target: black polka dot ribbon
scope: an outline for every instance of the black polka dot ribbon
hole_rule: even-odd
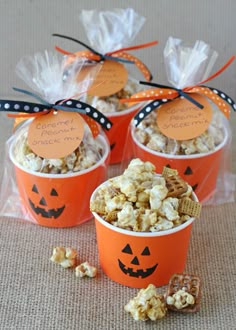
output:
[[[205,87],[209,89],[223,100],[227,102],[232,108],[235,112],[236,110],[236,104],[232,98],[227,95],[227,94],[223,92],[218,89],[206,86],[201,85],[203,86],[201,87]]]
[[[138,112],[134,117],[134,125],[137,126],[139,125],[141,121],[153,111],[158,108],[163,104],[167,103],[173,100],[174,99],[158,99],[160,100],[155,100],[149,103]]]
[[[112,122],[105,116],[99,111],[90,105],[81,101],[73,99],[69,99],[61,103],[61,105],[54,107],[65,111],[73,111],[80,112],[80,110],[84,110],[84,113],[88,116],[94,120],[104,128],[104,129],[109,130],[112,126]]]
[[[34,114],[42,112],[48,113],[51,109],[56,110],[60,110],[70,112],[75,112],[85,114],[94,120],[104,128],[104,129],[109,130],[112,126],[112,122],[105,116],[99,111],[90,105],[79,100],[72,99],[68,99],[64,101],[59,101],[55,104],[51,104],[45,101],[41,98],[33,93],[23,90],[14,88],[15,90],[20,91],[24,93],[35,97],[43,102],[43,104],[34,103],[21,101],[5,100],[0,100],[0,111],[5,112],[21,113]]]
[[[179,92],[177,96],[171,99],[167,99],[163,98],[161,99],[157,99],[149,103],[142,108],[134,117],[134,125],[137,126],[139,125],[141,121],[153,111],[159,108],[162,104],[170,102],[175,100],[178,98],[185,98],[197,106],[201,109],[204,108],[200,105],[198,103],[197,105],[195,100],[186,93],[188,92],[184,92],[178,89],[172,88],[173,90]],[[232,98],[231,98],[223,92],[215,88],[210,87],[201,85],[198,87],[202,87],[207,88],[217,95],[219,97],[224,101],[225,101],[232,107],[235,112],[236,110],[236,104],[233,100]],[[152,86],[164,88],[171,88],[163,85],[159,85],[154,83],[140,82],[140,83]]]

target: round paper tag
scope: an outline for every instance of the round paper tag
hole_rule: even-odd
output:
[[[116,93],[122,89],[126,85],[128,77],[128,73],[124,65],[116,61],[110,60],[106,60],[101,64],[94,64],[100,68],[97,73],[94,69],[94,65],[87,66],[83,67],[77,77],[78,82],[82,81],[87,78],[93,79],[93,83],[89,86],[88,91],[90,95],[102,97],[105,96],[109,96]],[[91,78],[89,75],[91,71]]]
[[[184,98],[179,98],[163,105],[158,109],[157,114],[157,123],[160,130],[165,136],[178,140],[188,140],[196,137],[202,134],[208,127],[211,121],[212,115],[212,109],[210,104],[205,97],[197,94],[191,94],[191,97],[201,104],[205,108],[200,109],[191,102]]]
[[[28,143],[33,152],[41,157],[46,158],[61,158],[66,156],[73,152],[80,144],[83,138],[84,132],[84,122],[82,118],[79,114],[72,112],[56,111],[58,112],[51,111],[49,114],[43,115],[34,119],[31,123],[29,127],[28,136]]]

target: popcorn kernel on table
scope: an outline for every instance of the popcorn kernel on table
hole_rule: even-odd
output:
[[[56,247],[53,249],[53,253],[50,259],[53,262],[59,264],[64,268],[69,268],[74,266],[76,261],[77,251],[74,249],[73,248],[60,246],[61,247]]]
[[[96,276],[97,274],[97,268],[93,266],[91,266],[87,261],[82,263],[75,268],[76,276],[77,277],[81,277],[79,278],[86,277],[91,277],[91,278]]]
[[[155,321],[162,318],[166,315],[167,309],[164,298],[163,296],[158,294],[156,288],[153,284],[149,284],[147,288],[140,290],[137,295],[126,304],[124,308],[126,312],[130,313],[134,320],[140,320],[145,321],[149,319]]]

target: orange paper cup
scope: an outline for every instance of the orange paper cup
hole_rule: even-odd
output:
[[[48,174],[31,171],[26,169],[15,161],[14,156],[14,143],[12,143],[10,150],[10,158],[14,165],[15,169],[17,183],[23,211],[26,217],[37,224],[49,227],[70,227],[78,225],[92,218],[92,215],[89,208],[89,204],[91,195],[94,190],[99,185],[107,178],[107,170],[109,154],[109,146],[106,140],[102,135],[98,137],[103,146],[104,152],[102,159],[95,165],[88,169],[77,172],[64,174]]]
[[[153,284],[158,287],[167,284],[173,273],[179,273],[183,272],[185,266],[191,233],[192,224],[195,219],[191,218],[185,223],[172,229],[158,232],[134,232],[119,228],[110,224],[104,220],[97,213],[93,212],[95,220],[97,240],[100,264],[105,274],[112,280],[126,286],[137,288],[144,288],[149,284]],[[96,189],[90,200],[94,200],[96,193],[101,186]],[[194,200],[198,198],[193,194]]]
[[[148,148],[139,142],[134,135],[134,127],[131,130],[131,137],[133,145],[133,150],[134,156],[144,161],[149,161],[155,165],[157,174],[161,172],[164,165],[178,170],[180,176],[190,185],[191,185],[200,202],[206,201],[214,194],[220,165],[222,152],[228,140],[228,135],[225,129],[224,140],[216,148],[214,151],[206,153],[189,155],[173,155],[161,153]]]
[[[110,164],[114,164],[119,163],[123,160],[124,152],[124,148],[127,144],[127,139],[131,138],[130,137],[128,133],[129,129],[129,125],[131,121],[131,120],[138,111],[140,107],[136,105],[129,108],[129,109],[118,112],[112,113],[107,113],[106,115],[113,124],[110,130],[105,132],[110,144],[111,153],[110,158]]]

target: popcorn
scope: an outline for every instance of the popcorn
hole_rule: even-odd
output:
[[[158,220],[154,225],[150,227],[150,231],[152,232],[166,230],[170,229],[174,227],[175,224],[176,226],[176,221],[175,223],[171,221],[167,220],[167,219],[160,216],[159,215]],[[179,224],[181,224],[180,222]]]
[[[167,230],[180,225],[190,219],[190,216],[199,217],[201,209],[200,204],[192,200],[192,188],[182,179],[178,175],[177,171],[164,169],[165,176],[158,176],[155,172],[155,166],[149,162],[144,162],[139,159],[133,159],[122,175],[108,180],[107,185],[101,187],[97,192],[96,196],[90,203],[90,210],[99,214],[107,221],[113,225],[127,230],[139,232],[143,231],[148,232]]]
[[[151,209],[155,209],[159,210],[162,205],[162,202],[168,194],[168,190],[166,186],[164,185],[155,185],[150,191],[150,205]]]
[[[153,284],[149,284],[147,288],[142,289],[138,292],[137,296],[132,299],[126,304],[124,308],[126,312],[130,313],[134,320],[140,320],[145,321],[149,319],[153,321],[163,318],[166,314],[167,310],[164,298],[163,296],[158,294],[156,288]]]
[[[127,202],[121,211],[117,213],[117,217],[118,221],[117,222],[117,226],[121,228],[127,229],[131,228],[135,230],[135,231],[138,230],[138,224],[133,207],[129,202]]]
[[[171,221],[178,220],[179,218],[178,208],[179,204],[179,200],[176,198],[168,197],[168,198],[164,200],[159,211],[162,216]]]
[[[59,264],[64,268],[69,268],[74,266],[76,262],[77,251],[74,249],[73,248],[60,246],[61,247],[56,247],[53,249],[53,253],[50,259],[53,262]]]
[[[91,266],[87,261],[82,263],[75,268],[76,276],[77,277],[83,278],[84,277],[91,277],[91,278],[96,276],[97,275],[97,271],[96,267]]]
[[[220,115],[214,110],[212,120],[208,128],[204,133],[197,137],[193,139],[181,141],[175,140],[167,137],[162,134],[157,125],[156,113],[157,112],[153,111],[135,128],[134,133],[135,138],[142,144],[148,148],[155,151],[167,154],[178,155],[189,155],[202,153],[206,153],[212,151],[223,141],[224,137],[224,133]]]
[[[167,296],[166,301],[166,302],[168,305],[172,305],[178,309],[181,309],[191,305],[193,305],[195,304],[195,300],[193,296],[189,293],[185,291],[187,290],[184,288],[183,288],[179,290],[171,296]]]
[[[152,210],[146,209],[144,211],[142,208],[140,214],[138,218],[139,222],[139,230],[142,231],[146,231],[151,230],[152,226],[156,224],[159,220],[158,220],[156,212]]]
[[[27,132],[25,132],[20,136],[15,149],[15,158],[17,162],[25,168],[33,171],[51,174],[65,174],[71,172],[77,172],[89,168],[97,163],[101,159],[103,152],[103,147],[99,141],[93,138],[92,134],[86,126],[84,140],[80,144],[75,151],[65,157],[58,159],[44,159],[36,155],[30,148],[27,141]]]

